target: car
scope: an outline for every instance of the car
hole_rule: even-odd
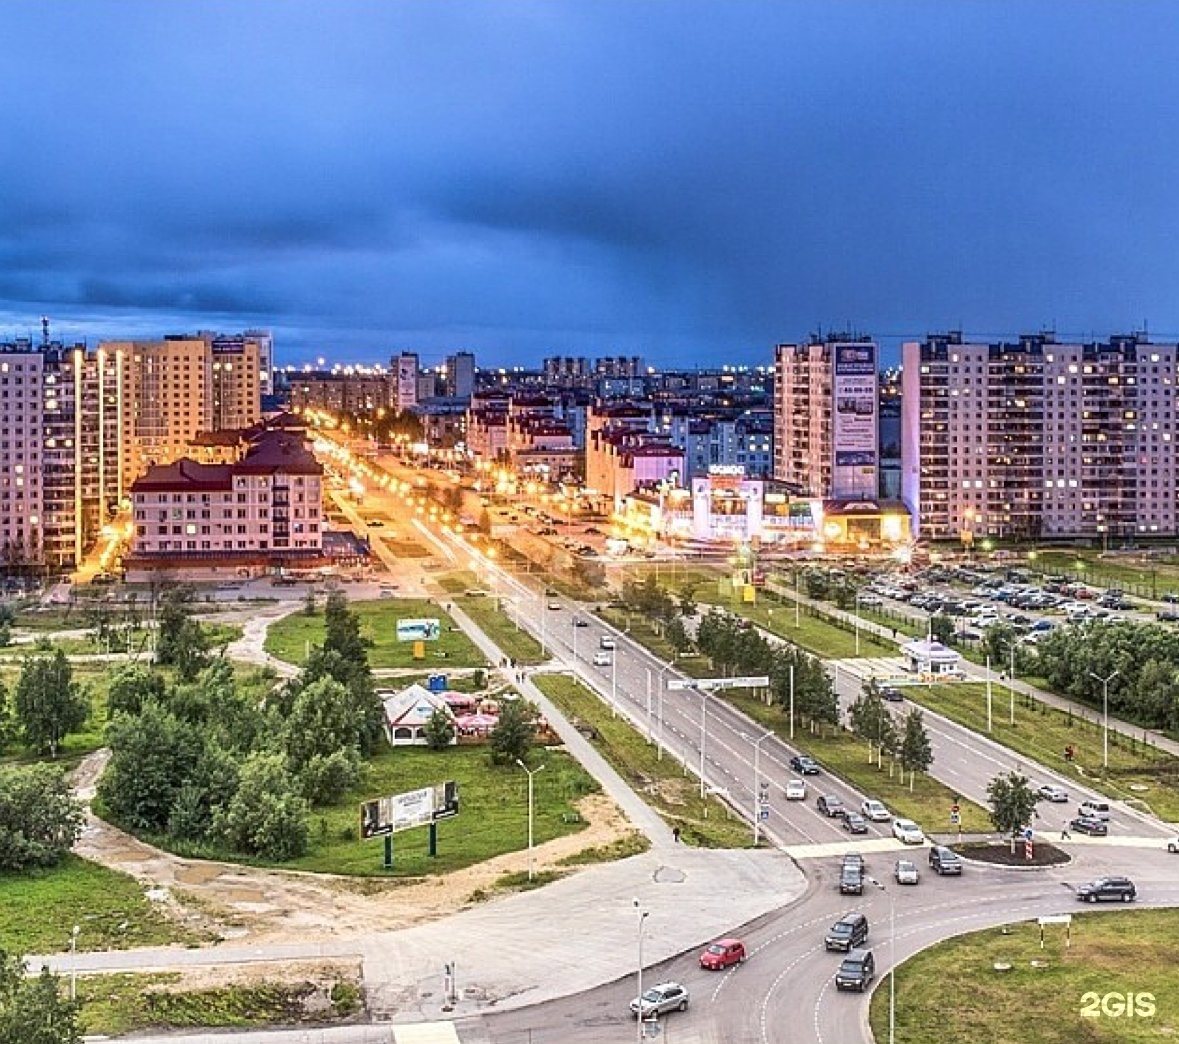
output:
[[[904,696],[900,689],[893,686],[885,686],[881,688],[880,693],[882,699],[889,702],[900,702],[904,700]]]
[[[1136,897],[1136,888],[1131,880],[1123,876],[1107,876],[1095,880],[1076,889],[1077,900],[1093,903],[1100,901],[1110,901],[1115,900],[1125,902],[1133,901]]]
[[[710,944],[700,955],[699,962],[701,967],[708,970],[721,970],[737,964],[743,963],[747,957],[745,946],[741,940],[734,938],[724,938]]]
[[[612,655],[608,652],[597,652],[593,655],[592,662],[594,666],[611,666],[612,662]]]
[[[689,1005],[689,993],[685,987],[678,983],[671,981],[658,984],[646,990],[640,997],[636,997],[630,1004],[632,1015],[646,1019],[654,1018],[671,1011],[686,1011]]]
[[[585,628],[589,626],[589,622],[580,617],[574,617],[572,623],[574,627],[581,628]]]
[[[919,826],[911,820],[905,819],[894,819],[892,826],[893,836],[906,844],[925,844],[925,835]]]
[[[869,932],[868,920],[864,914],[856,910],[846,914],[830,928],[824,939],[826,951],[849,951],[860,946],[867,940]]]
[[[941,845],[934,845],[930,850],[928,859],[930,867],[940,876],[945,875],[961,875],[963,867],[962,859],[948,847]]]
[[[819,774],[820,770],[819,764],[810,757],[805,755],[795,755],[790,760],[789,764],[790,768],[804,775],[814,775]]]
[[[858,852],[850,852],[843,855],[841,865],[841,870],[852,867],[863,873],[865,870],[865,864],[863,855]]]
[[[101,572],[94,575],[90,582],[95,585],[107,585],[114,584],[117,578],[109,573]]]
[[[1095,818],[1104,821],[1109,821],[1111,813],[1110,807],[1107,802],[1094,800],[1085,800],[1078,807],[1078,816],[1083,817]]]
[[[601,635],[599,641],[599,647],[604,650],[615,650],[616,644],[614,637],[607,635]]]
[[[835,977],[836,990],[854,990],[864,992],[875,976],[875,964],[872,952],[866,949],[853,949],[842,961]]]
[[[560,603],[553,601],[549,601],[547,608],[550,610],[560,610],[562,607]]]
[[[1055,784],[1043,784],[1038,788],[1036,792],[1038,796],[1048,801],[1056,803],[1065,803],[1070,799],[1067,790],[1060,786]]]
[[[860,810],[861,814],[870,821],[879,822],[886,822],[890,821],[892,817],[886,806],[881,801],[874,799],[866,799],[861,803]]]
[[[845,865],[841,871],[839,889],[841,894],[862,895],[863,891],[864,874],[852,865]]]
[[[1164,622],[1179,622],[1179,610],[1170,609],[1160,610],[1157,614],[1157,620]]]
[[[1092,836],[1106,836],[1108,832],[1108,823],[1095,817],[1081,815],[1070,821],[1068,828],[1076,832]]]
[[[818,797],[816,803],[816,808],[829,817],[834,817],[842,815],[844,806],[840,798],[836,796],[823,794]]]
[[[866,820],[858,813],[844,810],[843,819],[843,828],[853,834],[864,834],[868,833],[868,825]]]
[[[371,528],[384,528],[384,522],[379,519],[371,519],[373,520],[368,520],[366,524]]]
[[[1179,854],[1179,837],[1169,840],[1167,844],[1167,852],[1174,854]]]
[[[805,800],[807,796],[807,786],[804,780],[798,779],[790,779],[785,786],[785,796],[787,800]]]
[[[883,605],[883,600],[880,596],[872,594],[867,594],[859,597],[858,601],[861,606],[868,607],[878,607]]]
[[[919,870],[916,864],[909,860],[902,859],[895,862],[894,869],[894,878],[899,885],[917,885],[919,882]]]

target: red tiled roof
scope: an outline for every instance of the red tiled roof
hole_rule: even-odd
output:
[[[233,466],[225,464],[202,464],[186,457],[169,464],[154,466],[132,484],[131,493],[179,491],[227,491],[231,489]]]

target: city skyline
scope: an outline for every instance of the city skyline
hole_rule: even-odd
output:
[[[775,343],[847,327],[872,335],[893,363],[901,341],[952,328],[984,341],[1052,327],[1069,340],[1147,328],[1160,339],[1177,336],[1174,242],[1179,215],[1164,162],[1179,131],[1173,112],[1177,86],[1168,46],[1179,24],[1173,5],[1094,3],[1079,9],[1047,4],[809,3],[404,5],[17,3],[6,8],[3,133],[19,161],[0,174],[0,337],[38,336],[42,313],[63,341],[258,327],[274,330],[278,363],[384,363],[404,349],[429,364],[466,349],[484,366],[536,365],[546,355],[638,355],[654,366],[769,365]]]

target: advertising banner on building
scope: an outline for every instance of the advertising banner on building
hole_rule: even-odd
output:
[[[876,470],[878,462],[877,377],[876,345],[870,343],[836,344],[833,381],[833,496],[837,499],[876,495]]]

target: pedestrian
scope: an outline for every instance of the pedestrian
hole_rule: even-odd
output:
[[[1066,841],[1071,840],[1071,835],[1068,829],[1068,825],[1067,822],[1061,831],[1061,840]]]
[[[674,842],[679,844],[681,832],[679,826],[675,826],[672,831],[673,841]]]

